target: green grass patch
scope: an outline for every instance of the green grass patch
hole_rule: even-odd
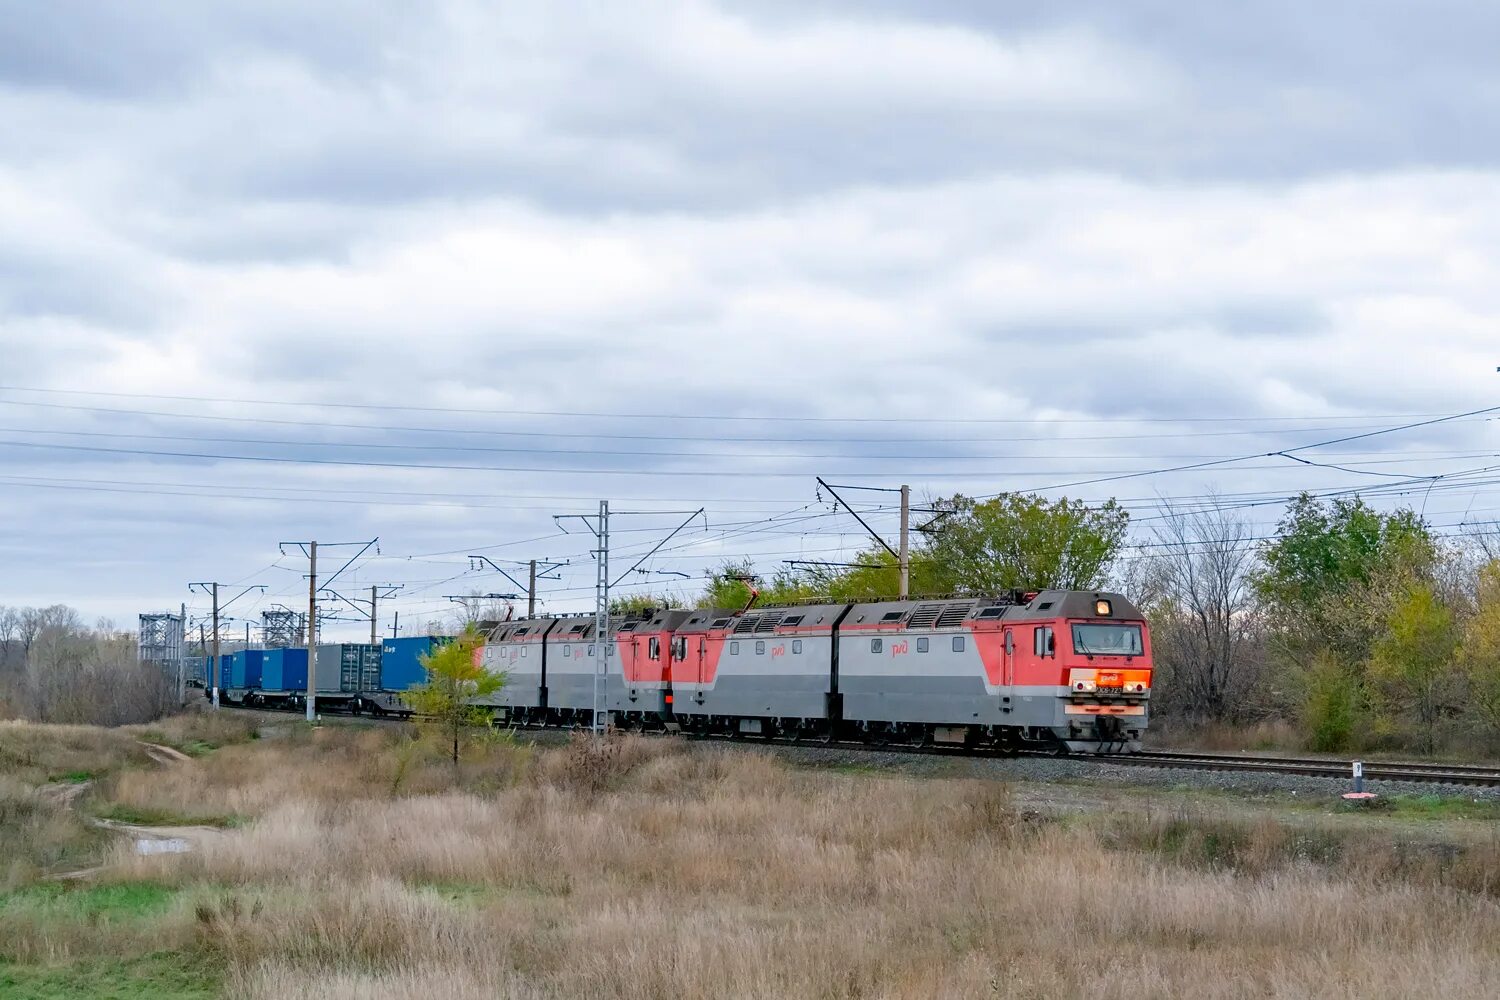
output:
[[[91,922],[102,919],[118,921],[151,919],[166,911],[180,890],[156,883],[136,882],[100,885],[49,883],[27,887],[0,896],[0,916],[9,919],[26,919]]]
[[[82,784],[93,780],[96,776],[93,772],[85,770],[79,770],[50,776],[48,782],[55,783]]]
[[[200,758],[206,756],[219,748],[218,746],[205,740],[193,739],[185,742],[178,748],[181,752],[191,757]]]
[[[1489,800],[1475,800],[1452,796],[1426,795],[1398,795],[1386,798],[1387,814],[1405,818],[1438,820],[1461,819],[1473,819],[1490,820],[1500,819],[1500,803]]]
[[[170,810],[114,803],[97,810],[96,814],[99,818],[115,822],[147,827],[204,826],[230,829],[242,827],[248,822],[244,817],[232,815],[196,814],[179,813]]]
[[[0,963],[0,995],[10,1000],[76,1000],[81,997],[102,1000],[208,1000],[219,995],[223,975],[221,967],[210,958],[193,954],[163,952],[132,958],[87,958],[56,965],[19,965]]]

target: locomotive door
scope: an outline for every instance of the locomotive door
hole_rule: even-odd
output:
[[[641,640],[639,636],[632,636],[630,640],[630,651],[628,668],[625,661],[623,643],[621,648],[622,658],[622,681],[629,690],[629,700],[634,703],[638,698],[639,692],[637,686],[642,671]]]

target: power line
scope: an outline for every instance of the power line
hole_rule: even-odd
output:
[[[821,443],[920,444],[930,442],[987,443],[1142,440],[1258,436],[1268,433],[1286,434],[1319,433],[1341,428],[1329,426],[1213,431],[1198,430],[1153,434],[1045,436],[957,437],[947,434],[936,437],[851,437],[847,436],[793,437],[766,435],[691,434],[683,432],[668,434],[624,434],[608,431],[521,430],[494,428],[412,426],[284,419],[51,403],[32,400],[0,400],[0,406],[24,407],[125,416],[137,416],[237,424],[256,424],[324,430],[343,429],[386,432],[540,438],[757,443]],[[1179,418],[1134,418],[1100,419],[1105,423],[1199,423],[1220,418],[1186,416]],[[1353,421],[1384,419],[1378,416],[1330,416],[1307,419]],[[1303,418],[1272,417],[1256,418],[1224,418],[1225,419],[1274,422]],[[1029,422],[1046,424],[1044,417]]]
[[[201,403],[410,412],[582,418],[644,419],[834,423],[1025,424],[1092,424],[1130,421],[1143,423],[1162,422],[1216,422],[1336,419],[1338,415],[1307,416],[1131,417],[1068,418],[1056,417],[996,418],[846,417],[730,414],[722,413],[691,414],[444,407],[342,402],[273,400],[80,390],[0,385],[0,391],[42,394],[161,400]],[[1371,419],[1383,419],[1439,416],[1435,414],[1370,414]]]

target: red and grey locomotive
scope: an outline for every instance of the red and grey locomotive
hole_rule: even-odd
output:
[[[816,604],[731,610],[671,610],[611,619],[607,645],[606,708],[614,725],[689,732],[973,745],[1093,752],[1137,750],[1148,721],[1152,674],[1149,627],[1139,609],[1118,593],[1049,591],[1010,597]],[[593,617],[560,617],[508,622],[495,629],[479,656],[488,668],[507,673],[507,684],[491,701],[499,720],[536,724],[586,724],[592,721],[597,641]]]

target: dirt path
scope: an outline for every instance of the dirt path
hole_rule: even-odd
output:
[[[85,821],[96,828],[133,839],[136,854],[186,853],[200,849],[207,841],[226,836],[228,831],[208,826],[147,826],[85,816]],[[51,802],[61,807],[77,808],[79,800],[94,786],[93,780],[74,783],[54,783],[40,787],[39,792]],[[162,767],[178,766],[189,762],[193,759],[175,748],[137,740],[153,762]],[[75,881],[87,879],[105,871],[107,866],[95,866],[91,868],[47,876],[51,881]]]
[[[156,763],[164,766],[192,761],[190,757],[174,748],[142,741],[137,741],[146,751],[148,756]]]

